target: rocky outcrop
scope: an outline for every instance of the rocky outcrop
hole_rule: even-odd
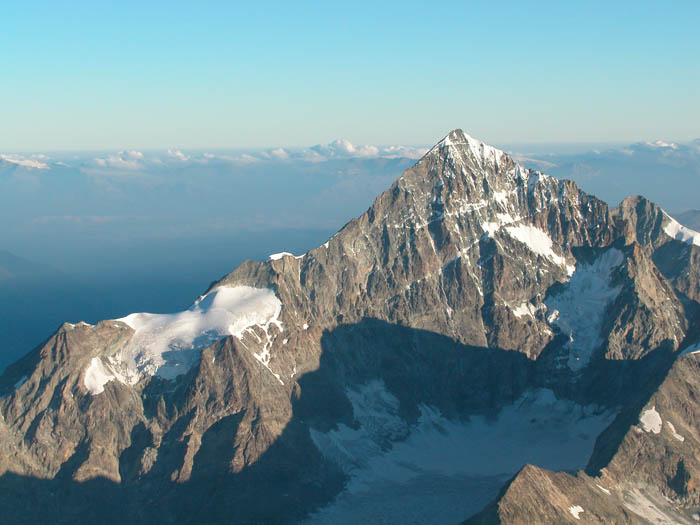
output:
[[[659,207],[643,197],[631,197],[624,200],[615,212],[615,216],[624,229],[626,241],[630,242],[635,240],[651,254],[655,264],[681,295],[696,303],[700,301],[700,237],[697,233],[682,226]]]
[[[700,406],[696,397],[697,384],[700,379],[700,358],[697,353],[680,356],[673,365],[658,388],[649,396],[639,395],[599,437],[588,468],[574,476],[529,466],[520,471],[506,486],[498,497],[481,512],[464,523],[472,524],[509,523],[646,523],[695,524],[700,514],[700,493],[697,486],[700,467],[696,453],[698,449]]]
[[[584,476],[573,476],[569,474],[549,471],[528,464],[507,485],[497,501],[489,505],[477,515],[465,521],[465,525],[488,525],[506,523],[516,525],[542,525],[554,523],[639,524],[647,522],[625,508],[611,495],[609,490]]]

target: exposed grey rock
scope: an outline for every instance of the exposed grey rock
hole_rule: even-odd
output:
[[[652,396],[637,394],[608,429],[600,436],[586,473],[580,472],[575,476],[527,466],[505,487],[499,496],[481,512],[465,522],[470,524],[507,523],[647,523],[695,524],[700,511],[700,491],[697,486],[700,464],[697,457],[700,435],[698,425],[700,410],[696,392],[700,373],[700,358],[698,353],[679,357]],[[570,510],[577,506],[583,509],[577,520]]]
[[[266,262],[248,261],[211,286],[209,292],[237,286],[272,289],[283,306],[275,323],[256,324],[191,352],[199,358],[172,381],[148,373],[134,376],[121,359],[135,332],[126,321],[105,321],[95,326],[65,325],[42,346],[9,368],[0,379],[0,500],[6,520],[173,522],[297,521],[337,497],[357,466],[369,461],[362,451],[350,451],[346,465],[329,455],[316,439],[343,428],[362,432],[379,455],[408,440],[427,412],[436,411],[447,421],[493,420],[535,389],[550,390],[585,413],[631,413],[656,390],[678,349],[698,335],[698,247],[670,237],[663,229],[671,218],[643,198],[628,199],[614,212],[601,201],[580,191],[575,184],[522,168],[507,155],[454,130],[405,173],[361,217],[354,219],[322,246],[300,257],[281,256]],[[553,518],[565,506],[561,493],[570,486],[587,502],[594,499],[589,480],[532,468],[523,469],[506,491],[505,509],[488,515],[524,523],[539,510]],[[620,415],[599,440],[594,456],[601,465],[617,456],[617,445],[627,443]],[[662,472],[672,477],[665,488],[683,492],[697,475],[693,461],[683,459],[683,469],[669,464]],[[373,384],[384,385],[364,417],[353,393]],[[596,520],[635,520],[635,513],[615,505],[599,507]],[[523,476],[545,487],[517,514]],[[91,365],[101,386],[89,389]],[[52,502],[37,507],[33,498]],[[678,433],[690,432],[678,421]],[[653,483],[661,495],[669,492]]]

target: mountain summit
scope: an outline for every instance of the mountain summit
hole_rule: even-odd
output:
[[[63,324],[50,340],[7,369],[0,379],[0,511],[7,521],[208,522],[278,522],[343,523],[373,521],[454,523],[474,515],[475,522],[535,522],[540,511],[551,521],[655,521],[648,508],[669,521],[690,520],[698,502],[695,481],[700,474],[698,407],[692,388],[700,363],[692,350],[700,339],[700,234],[684,228],[644,197],[627,198],[616,211],[567,182],[522,167],[505,153],[455,130],[432,148],[366,210],[318,248],[300,256],[277,254],[266,262],[247,261],[210,287],[187,311],[168,315],[139,313],[91,326]],[[585,469],[578,477],[556,472]]]

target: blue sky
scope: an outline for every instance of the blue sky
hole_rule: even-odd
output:
[[[3,4],[0,33],[3,78],[0,84],[0,152],[150,148],[236,148],[309,145],[344,136],[356,143],[389,144],[432,144],[455,126],[494,144],[554,142],[629,142],[653,139],[684,140],[699,137],[700,39],[697,35],[700,2],[540,2],[529,5],[519,2],[382,2],[378,3],[124,2],[51,2]]]

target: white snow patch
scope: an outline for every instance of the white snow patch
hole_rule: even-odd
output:
[[[504,152],[473,138],[465,133],[465,137],[471,153],[480,161],[482,166],[491,165],[498,168],[500,158],[504,155]]]
[[[536,188],[540,181],[547,181],[550,177],[541,172],[537,171],[528,170],[527,175],[528,192],[532,193]]]
[[[480,210],[489,206],[490,202],[487,200],[481,200],[473,202],[466,199],[453,199],[453,206],[456,211],[447,211],[446,214],[448,216],[460,216],[466,214],[467,212],[471,212]]]
[[[126,384],[125,378],[120,374],[116,372],[112,366],[105,364],[100,357],[94,357],[85,372],[84,379],[84,384],[87,389],[92,395],[96,395],[102,393],[106,384],[115,379]]]
[[[423,493],[430,492],[435,509],[462,503],[464,493],[435,495],[445,483],[460,480],[506,480],[525,464],[530,463],[554,470],[575,470],[585,465],[591,453],[597,436],[616,416],[613,412],[558,399],[551,390],[541,389],[528,392],[512,405],[504,407],[494,419],[476,415],[465,421],[448,420],[434,407],[421,405],[419,421],[413,426],[399,416],[399,400],[389,392],[381,381],[374,380],[357,390],[347,392],[358,427],[352,428],[342,424],[326,433],[311,429],[312,439],[323,455],[337,463],[350,477],[345,491],[330,505],[310,519],[311,523],[332,523],[338,516],[338,510],[373,493],[373,505],[380,505],[384,513],[392,498],[380,496],[400,493],[412,483],[420,481]],[[502,483],[494,483],[484,495],[487,500],[494,498]],[[377,509],[367,509],[365,513],[369,518]]]
[[[482,223],[482,229],[491,237],[504,226],[515,223],[516,221],[520,220],[520,217],[514,217],[507,213],[496,213],[496,221],[490,221]],[[480,209],[475,206],[480,206],[481,202],[469,205],[475,207],[470,209]],[[463,205],[460,209],[460,214],[465,207],[464,205]]]
[[[617,297],[621,289],[610,285],[612,272],[624,261],[622,251],[612,248],[603,253],[591,264],[579,264],[570,280],[559,294],[549,297],[545,302],[549,311],[548,322],[557,326],[569,339],[565,346],[569,349],[567,364],[572,371],[578,371],[587,365],[595,349],[602,343],[600,333],[607,305]]]
[[[612,495],[611,494],[610,490],[607,489],[598,484],[595,485],[603,492],[608,495]]]
[[[304,323],[302,327],[304,331],[305,330],[308,330],[309,326],[308,323]]]
[[[683,351],[682,350],[681,355],[692,354],[700,353],[700,342],[698,342],[698,343],[687,348]]]
[[[281,253],[270,254],[269,256],[269,260],[278,260],[283,258],[287,256],[295,256],[291,253],[289,252],[279,252]]]
[[[626,508],[632,511],[648,521],[656,525],[677,525],[694,523],[679,513],[679,510],[663,495],[647,488],[643,489],[635,488],[630,490],[626,490],[623,495],[623,503]]]
[[[658,412],[656,411],[655,406],[650,409],[646,410],[642,415],[640,421],[645,432],[650,432],[658,435],[661,431],[662,425],[662,420]]]
[[[684,440],[684,437],[676,432],[675,426],[669,421],[665,421],[668,426],[674,438],[681,442],[685,441]]]
[[[520,218],[511,216],[509,213],[497,213],[496,215],[498,220],[502,225],[511,224],[521,219]]]
[[[136,384],[142,377],[157,375],[166,379],[172,379],[186,372],[199,361],[201,351],[216,340],[229,335],[242,339],[245,332],[257,327],[267,333],[271,324],[275,324],[281,332],[282,326],[278,319],[282,305],[272,289],[245,286],[218,288],[197,300],[193,306],[186,311],[170,314],[135,313],[118,320],[123,322],[136,331],[127,345],[116,357],[115,365],[128,379],[128,384]],[[258,360],[265,358],[255,355]]]
[[[580,514],[584,512],[584,510],[581,506],[577,505],[573,505],[569,507],[569,511],[575,519],[580,520]]]
[[[488,236],[493,237],[494,233],[498,231],[502,225],[498,222],[487,222],[482,224],[482,229],[486,232]]]
[[[450,133],[432,149],[428,153],[439,151],[445,148],[449,148],[448,154],[451,155],[458,153],[456,161],[460,164],[464,165],[465,160],[462,156],[460,150],[451,146],[462,145],[467,146],[467,151],[481,167],[492,166],[497,169],[501,159],[505,154],[503,151],[488,145],[464,133],[464,141],[455,133]]]
[[[516,317],[521,318],[527,316],[534,317],[535,313],[537,312],[538,308],[533,305],[529,302],[524,302],[515,308],[511,307],[511,309]]]
[[[503,203],[507,202],[508,192],[504,191],[497,191],[493,193],[493,195],[494,199],[498,202],[503,204]]]
[[[515,239],[528,246],[530,250],[551,260],[556,264],[562,266],[566,266],[567,272],[570,276],[575,270],[574,265],[568,265],[565,258],[555,253],[553,249],[553,241],[545,231],[530,225],[522,225],[506,226],[505,229],[508,234]]]
[[[519,163],[516,168],[516,176],[522,180],[527,180],[529,175],[529,169],[523,168]]]
[[[280,384],[285,385],[279,374],[274,372],[270,366],[271,356],[270,350],[274,340],[269,331],[270,325],[275,323],[281,333],[283,330],[281,323],[274,317],[265,323],[256,325],[261,329],[265,336],[265,341],[250,327],[245,329],[245,332],[255,337],[259,343],[263,344],[262,350],[258,353],[253,353],[253,356],[277,379]],[[236,336],[241,340],[242,336]]]
[[[664,232],[672,238],[693,245],[700,246],[700,233],[684,226],[679,223],[669,215],[664,212],[664,214],[667,218],[668,222],[664,227]]]

